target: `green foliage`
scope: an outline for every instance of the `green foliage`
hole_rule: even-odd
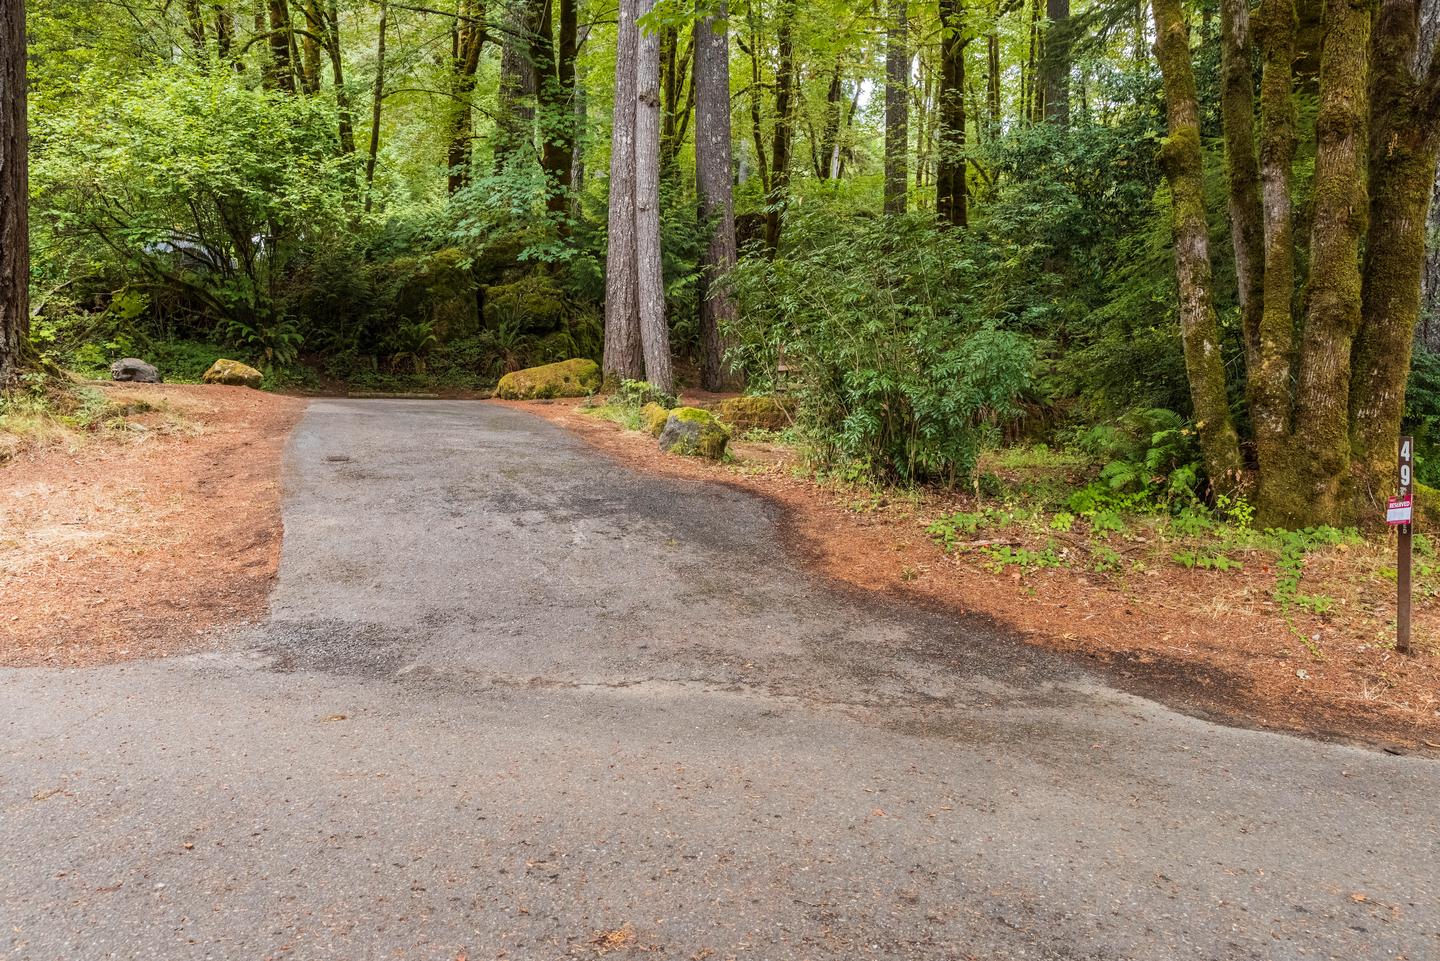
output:
[[[627,379],[622,381],[618,389],[613,396],[613,402],[620,406],[639,409],[647,404],[654,403],[667,409],[674,409],[679,402],[675,396],[645,381]]]
[[[1340,530],[1326,526],[1322,526],[1293,531],[1266,530],[1267,539],[1277,552],[1277,579],[1273,597],[1283,610],[1298,606],[1316,613],[1322,613],[1317,607],[1329,608],[1315,597],[1300,593],[1299,588],[1303,575],[1306,556],[1317,547],[1359,543],[1359,535],[1353,530]]]
[[[1181,566],[1190,569],[1214,570],[1223,572],[1243,568],[1243,563],[1232,559],[1223,554],[1189,549],[1185,549],[1172,554],[1172,560]]]
[[[744,370],[754,390],[773,390],[781,364],[799,367],[789,387],[799,403],[797,423],[822,465],[853,464],[870,480],[956,483],[972,471],[987,429],[1018,414],[1018,399],[1030,382],[1032,352],[1025,338],[987,323],[974,304],[981,280],[966,235],[939,228],[926,216],[880,219],[812,209],[789,221],[790,247],[782,258],[744,258],[729,279],[740,306],[739,317],[726,331],[734,345],[729,359]]]
[[[1090,548],[1091,565],[1093,570],[1098,573],[1114,573],[1123,569],[1123,560],[1117,551],[1105,544],[1092,544]]]
[[[1051,543],[1039,551],[1022,547],[1001,546],[982,548],[982,552],[991,559],[991,570],[998,573],[1011,566],[1017,566],[1027,571],[1044,568],[1055,568],[1063,566],[1064,561]]]

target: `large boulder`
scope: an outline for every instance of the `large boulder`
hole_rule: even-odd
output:
[[[655,437],[659,437],[668,421],[671,410],[655,402],[651,402],[641,406],[640,413],[643,429]]]
[[[110,364],[110,374],[112,380],[122,382],[153,383],[159,383],[163,380],[156,367],[142,360],[135,358],[125,358]]]
[[[202,377],[203,383],[259,388],[263,380],[263,372],[240,362],[222,358],[215,361]]]
[[[600,366],[589,359],[578,358],[508,373],[501,378],[495,394],[502,399],[522,400],[588,396],[598,390],[602,382]]]
[[[793,406],[785,399],[774,396],[741,396],[720,401],[717,412],[721,421],[733,429],[739,431],[758,429],[777,431],[786,429],[793,423]]]
[[[717,460],[722,457],[729,439],[729,433],[710,411],[692,407],[681,407],[670,411],[659,437],[659,445],[662,451],[681,454],[701,456]]]

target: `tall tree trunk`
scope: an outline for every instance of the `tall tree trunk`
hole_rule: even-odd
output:
[[[1293,483],[1291,476],[1292,383],[1295,360],[1295,259],[1292,195],[1293,162],[1296,150],[1297,124],[1293,85],[1293,65],[1297,25],[1291,0],[1263,0],[1251,24],[1262,54],[1263,69],[1260,96],[1260,163],[1262,228],[1261,301],[1256,359],[1248,365],[1248,392],[1260,479],[1258,509],[1263,524],[1288,524]]]
[[[190,40],[197,58],[202,64],[208,62],[208,54],[206,48],[206,30],[204,16],[201,6],[200,0],[185,0],[184,7],[186,19],[186,32]]]
[[[217,52],[220,60],[224,61],[230,58],[235,34],[235,23],[234,14],[227,3],[216,2],[214,6],[214,17]],[[238,69],[240,64],[233,65]]]
[[[0,390],[15,384],[29,337],[28,135],[27,122],[27,54],[24,0],[8,0],[0,9]]]
[[[1040,85],[1045,120],[1066,127],[1070,118],[1069,90],[1071,65],[1070,14],[1070,0],[1047,0],[1046,7],[1047,24],[1045,30]]]
[[[535,60],[535,38],[541,27],[549,0],[509,0],[505,14],[508,27],[503,39],[497,97],[494,154],[497,171],[517,152],[533,153],[534,146],[536,98],[540,83],[538,66]]]
[[[603,370],[606,381],[645,378],[645,366],[638,319],[638,284],[635,213],[636,187],[636,154],[635,147],[638,34],[636,24],[637,0],[619,0],[608,207],[605,320]]]
[[[1440,170],[1437,170],[1427,232],[1427,251],[1423,284],[1420,339],[1433,352],[1440,352]],[[1423,72],[1432,61],[1434,52],[1440,45],[1440,0],[1421,0],[1419,39],[1415,61],[1416,73]]]
[[[373,184],[378,153],[385,80],[388,15],[388,0],[379,0],[379,13],[377,29],[376,58],[376,73],[373,89],[369,143],[364,172],[366,192],[365,209],[368,214],[373,207]]]
[[[334,0],[329,0],[321,12],[325,25],[325,48],[331,64],[338,119],[338,133],[342,153],[349,155],[355,153],[354,118],[350,95],[345,83],[337,4]]]
[[[684,50],[680,45],[680,30],[671,26],[661,31],[661,45],[662,128],[660,146],[661,173],[668,177],[675,172],[679,151],[686,134],[689,111],[693,108],[694,88],[690,68],[692,61],[694,39],[693,32],[686,35]]]
[[[833,179],[837,174],[838,166],[838,141],[844,105],[841,60],[837,57],[832,72],[826,95],[824,121],[817,152],[818,160],[816,167],[817,178],[821,180]]]
[[[1042,100],[1038,87],[1038,66],[1041,53],[1040,44],[1040,24],[1042,0],[1030,0],[1030,20],[1028,32],[1029,43],[1027,61],[1021,66],[1021,106],[1020,113],[1023,119],[1032,122],[1039,121]]]
[[[941,60],[942,66],[938,98],[940,115],[937,172],[937,213],[944,221],[959,227],[967,223],[965,74],[964,53],[966,43],[963,0],[940,0],[939,8],[942,31],[941,40]]]
[[[914,184],[917,189],[927,185],[927,177],[931,169],[934,134],[938,121],[934,92],[936,75],[920,57],[920,84],[912,85],[911,104],[913,111],[911,116],[915,118],[915,147]]]
[[[1000,49],[998,33],[998,23],[992,23],[992,27],[986,36],[987,54],[986,98],[990,128],[989,135],[992,139],[996,136],[1001,126],[1001,82]],[[997,3],[994,15],[997,21],[1000,15]]]
[[[553,0],[558,6],[554,43],[551,47],[549,17],[544,18],[536,60],[539,77],[539,115],[542,141],[541,162],[547,178],[547,209],[557,216],[566,214],[569,210],[573,171],[575,132],[575,67],[577,52],[577,13],[575,0]]]
[[[292,56],[293,34],[288,0],[269,0],[268,6],[269,16],[269,32],[268,41],[271,57],[271,64],[274,88],[293,93],[296,89]]]
[[[697,92],[697,114],[695,148],[699,220],[708,229],[708,242],[701,261],[700,289],[701,386],[714,392],[725,388],[723,326],[735,318],[735,304],[717,279],[734,266],[737,256],[732,188],[732,153],[730,103],[729,51],[726,22],[729,14],[725,0],[712,9],[707,8],[707,0],[697,0],[697,19],[694,29],[694,81]]]
[[[1240,478],[1243,465],[1238,437],[1229,408],[1217,318],[1213,302],[1213,284],[1204,196],[1204,173],[1200,134],[1200,116],[1189,44],[1189,35],[1180,0],[1151,0],[1157,38],[1155,52],[1161,65],[1169,131],[1159,157],[1172,193],[1172,223],[1179,292],[1179,313],[1188,380],[1202,454],[1212,485],[1219,491],[1233,490]]]
[[[305,21],[305,29],[300,39],[302,53],[300,83],[302,92],[312,96],[320,91],[320,58],[321,46],[320,39],[326,28],[318,0],[303,0],[301,11]]]
[[[1247,371],[1252,372],[1259,367],[1260,319],[1264,305],[1264,233],[1260,194],[1260,175],[1254,133],[1255,113],[1248,0],[1221,0],[1222,35],[1221,56],[1221,108],[1229,189],[1228,208],[1235,262],[1241,323],[1246,349]]]
[[[1415,71],[1419,4],[1414,0],[1382,0],[1374,25],[1370,57],[1372,76],[1370,87],[1369,170],[1370,208],[1363,277],[1362,324],[1355,344],[1350,398],[1352,443],[1356,470],[1357,514],[1374,518],[1376,505],[1390,489],[1415,329],[1421,308],[1420,292],[1425,260],[1426,229],[1440,144],[1440,115],[1425,100],[1423,76]],[[1435,80],[1440,90],[1440,61],[1436,61]]]
[[[1294,523],[1344,524],[1352,520],[1349,501],[1351,460],[1349,417],[1352,343],[1360,326],[1362,297],[1359,257],[1367,205],[1365,181],[1367,62],[1371,14],[1367,0],[1330,0],[1326,6],[1325,42],[1320,65],[1320,95],[1316,125],[1317,146],[1313,187],[1314,218],[1310,240],[1310,265],[1293,430],[1295,449]]]
[[[885,95],[884,180],[884,212],[889,215],[902,214],[906,211],[908,183],[907,169],[909,136],[908,123],[910,56],[908,41],[908,0],[888,0],[887,44]]]
[[[793,29],[796,12],[796,0],[782,0],[777,27],[777,51],[778,55],[775,92],[775,117],[771,149],[771,172],[767,197],[766,246],[772,254],[777,251],[783,223],[783,213],[789,198],[792,136],[794,120],[795,69],[793,43]]]
[[[472,107],[470,99],[473,94],[480,53],[486,36],[484,25],[485,9],[474,0],[458,0],[451,36],[450,96],[448,102],[449,124],[447,152],[447,194],[454,194],[469,184],[472,158]]]
[[[653,29],[641,28],[637,51],[635,142],[635,223],[638,285],[637,290],[638,317],[647,381],[667,392],[673,392],[674,386],[662,267],[659,201],[660,165],[660,139],[659,34]],[[636,21],[645,17],[654,6],[654,0],[637,0]]]
[[[770,191],[769,170],[762,128],[762,116],[761,101],[763,90],[761,66],[759,57],[760,41],[759,25],[755,10],[755,0],[746,0],[746,14],[749,42],[737,41],[750,60],[751,76],[749,96],[752,140],[756,155],[756,168],[760,174],[763,193],[768,196]]]

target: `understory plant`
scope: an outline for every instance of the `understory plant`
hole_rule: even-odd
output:
[[[728,279],[741,310],[729,329],[731,363],[744,370],[753,389],[788,389],[798,401],[797,425],[821,467],[841,467],[849,477],[874,482],[937,482],[951,486],[969,477],[987,431],[1019,413],[1018,400],[1029,385],[1033,358],[1029,340],[989,321],[976,304],[982,278],[971,244],[961,232],[944,229],[926,214],[885,218],[820,209],[795,214],[787,225],[789,247],[783,256],[744,258]]]

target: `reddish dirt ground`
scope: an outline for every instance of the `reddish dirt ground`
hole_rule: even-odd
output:
[[[990,618],[1028,643],[1065,651],[1088,662],[1123,689],[1165,701],[1191,713],[1250,726],[1381,745],[1408,752],[1440,754],[1440,662],[1433,641],[1423,640],[1419,656],[1408,657],[1387,650],[1341,614],[1325,618],[1281,617],[1268,597],[1274,569],[1245,570],[1240,576],[1168,566],[1117,579],[1072,569],[993,573],[972,555],[947,555],[926,536],[923,518],[956,509],[956,502],[870,502],[856,511],[854,490],[827,489],[794,469],[787,451],[774,445],[736,443],[736,463],[718,464],[660,453],[650,437],[580,411],[578,401],[503,402],[560,424],[627,465],[669,476],[718,481],[765,496],[785,508],[791,550],[820,572],[857,588],[907,597],[916,603]],[[1431,638],[1438,619],[1435,598],[1421,598],[1416,610],[1417,638]],[[1300,634],[1324,646],[1322,660],[1309,655]],[[1344,582],[1344,570],[1330,578]]]
[[[53,445],[20,454],[0,468],[0,596],[9,599],[0,615],[0,665],[78,665],[163,655],[193,649],[212,626],[260,617],[277,570],[281,540],[279,467],[285,439],[305,407],[305,401],[236,387],[116,384],[102,388],[117,403],[144,401],[157,409],[128,417],[130,428],[107,428],[103,437],[82,437],[76,446]]]

